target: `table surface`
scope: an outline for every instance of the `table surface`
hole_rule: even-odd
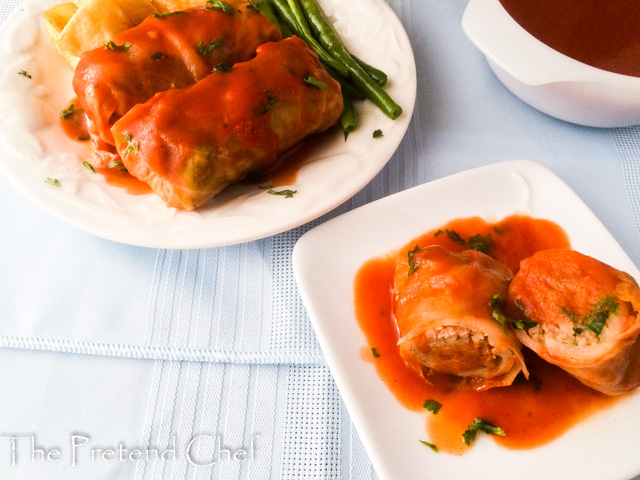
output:
[[[610,231],[637,266],[640,259],[638,228],[640,217],[640,131],[636,128],[606,130],[582,127],[555,120],[520,102],[498,82],[482,57],[463,34],[460,23],[466,0],[390,0],[412,43],[417,66],[418,94],[414,114],[405,138],[385,169],[364,189],[337,210],[308,225],[265,239],[236,246],[191,251],[146,249],[117,244],[78,232],[36,209],[0,175],[0,384],[0,478],[16,479],[279,478],[377,478],[351,422],[317,344],[293,280],[290,253],[299,236],[324,220],[395,192],[474,167],[521,158],[539,161],[561,177],[583,200]],[[157,351],[174,352],[185,346],[204,355],[200,358],[174,360],[146,354],[152,346]],[[21,6],[19,0],[4,0],[0,6],[0,23]],[[123,336],[139,335],[139,341],[120,349]],[[274,351],[284,352],[279,360],[264,355]],[[257,338],[245,330],[260,328]]]

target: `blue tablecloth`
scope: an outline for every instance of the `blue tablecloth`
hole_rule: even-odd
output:
[[[302,233],[326,219],[392,193],[477,166],[511,159],[531,159],[546,165],[572,187],[603,222],[637,265],[640,258],[639,225],[640,213],[640,129],[592,129],[557,121],[520,102],[497,81],[483,58],[463,34],[460,26],[465,0],[389,0],[412,41],[418,72],[418,98],[408,133],[386,168],[365,188],[345,204],[319,220],[274,237],[230,247],[191,251],[146,249],[113,243],[78,232],[36,209],[0,177],[0,347],[0,479],[35,479],[273,478],[364,479],[377,478],[327,368],[295,286],[291,264],[291,249]],[[0,7],[0,24],[20,4],[18,0],[4,0]],[[143,340],[136,349],[122,344],[129,331],[136,331]]]

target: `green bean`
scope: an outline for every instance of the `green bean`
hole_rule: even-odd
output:
[[[350,55],[370,77],[383,88],[386,84],[388,79],[386,73],[368,64],[362,60],[352,54]]]
[[[352,98],[361,100],[366,98],[364,94],[359,90],[353,84],[349,79],[344,77],[340,75],[334,70],[330,67],[321,61],[324,67],[327,71],[335,80],[339,82],[341,86],[342,92],[348,94]]]
[[[344,108],[343,113],[341,117],[341,122],[343,129],[345,142],[350,132],[356,129],[357,123],[357,119],[355,109],[353,103],[351,99],[348,95],[343,94]]]
[[[349,77],[358,88],[391,119],[396,119],[401,115],[402,109],[363,69],[351,56],[328,23],[314,0],[300,0],[308,21],[311,27],[320,42],[333,57],[341,61],[346,66],[349,71]]]
[[[290,5],[293,1],[297,4],[296,0],[271,0],[272,4],[282,20],[289,29],[315,50],[321,60],[345,77],[348,76],[348,70],[342,63],[338,61],[324,49],[320,43],[315,39],[304,16],[300,11],[299,5],[297,9],[300,15],[295,15]],[[300,19],[305,23],[301,25],[299,22]]]
[[[256,5],[259,11],[269,20],[279,28],[284,36],[286,32],[285,29],[286,27],[279,22],[277,17],[273,9],[273,7],[269,0],[258,0]]]

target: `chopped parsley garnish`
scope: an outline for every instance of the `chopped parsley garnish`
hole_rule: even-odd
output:
[[[219,71],[223,73],[227,73],[231,71],[233,67],[227,64],[223,63],[219,63],[213,67],[213,72]]]
[[[286,198],[292,198],[297,191],[298,190],[293,190],[287,189],[279,191],[275,191],[272,187],[266,192],[272,195],[278,195],[283,196]]]
[[[500,428],[483,419],[476,418],[463,434],[463,439],[465,444],[469,446],[475,439],[478,431],[493,435],[497,435],[504,436],[505,432]]]
[[[260,114],[264,114],[268,112],[276,101],[277,101],[277,98],[272,95],[268,89],[264,89],[263,91],[267,96],[267,100],[265,104],[262,109],[263,110],[256,110],[253,112]]]
[[[578,323],[579,322],[579,318],[577,314],[576,314],[572,311],[560,305],[557,305],[558,309],[574,323]]]
[[[432,399],[428,399],[423,406],[425,409],[431,412],[435,415],[438,414],[438,413],[442,406],[442,404]]]
[[[135,141],[132,143],[130,143],[133,140],[133,136],[129,134],[124,137],[124,141],[131,144],[129,144],[125,150],[124,157],[128,156],[132,151],[137,157],[139,153],[139,142]]]
[[[438,451],[439,451],[437,446],[429,442],[423,440],[419,440],[422,444],[428,447],[435,452],[438,453]]]
[[[83,161],[83,166],[85,167],[94,173],[95,173],[95,169],[94,168],[90,163],[85,161],[84,163]]]
[[[152,53],[151,58],[155,61],[159,61],[162,57],[166,57],[166,55],[162,52],[157,52],[153,54]]]
[[[180,11],[173,11],[175,12],[159,13],[154,14],[154,17],[157,18],[161,19],[178,14],[181,14],[186,12]]]
[[[492,246],[492,239],[489,233],[484,238],[481,234],[477,234],[471,237],[467,240],[465,240],[454,230],[446,229],[445,231],[448,237],[454,242],[460,244],[464,246],[469,250],[476,250],[486,254],[491,250]]]
[[[373,138],[379,138],[383,136],[383,134],[382,130],[378,129],[373,132]]]
[[[314,77],[309,74],[305,74],[304,81],[309,84],[318,88],[323,91],[327,89],[327,85],[324,83],[318,80]]]
[[[60,182],[56,179],[55,178],[47,177],[45,180],[45,182],[53,186],[58,187],[60,186]]]
[[[32,76],[29,74],[24,70],[19,70],[18,73],[19,75],[23,76],[28,79],[32,79]]]
[[[375,358],[379,358],[380,357],[380,353],[376,350],[378,349],[372,347],[371,349],[373,357]]]
[[[437,237],[443,233],[445,232],[441,229],[439,229],[434,233],[434,237]]]
[[[415,245],[413,249],[408,251],[408,263],[409,267],[408,276],[410,276],[417,268],[419,264],[415,259],[415,254],[421,250],[419,246]]]
[[[616,315],[618,304],[614,295],[608,295],[599,301],[589,313],[585,319],[588,328],[598,337],[601,333],[606,321],[611,314]]]
[[[490,300],[490,305],[492,309],[492,318],[500,324],[505,332],[510,323],[513,328],[520,329],[529,329],[537,326],[537,322],[525,319],[514,319],[507,316],[503,311],[506,300],[497,292]]]
[[[122,171],[126,172],[127,170],[123,163],[120,161],[113,161],[107,166],[112,169],[114,168],[117,168],[117,170],[115,171]],[[116,167],[121,167],[119,168]]]
[[[558,305],[559,310],[572,321],[576,325],[573,329],[576,336],[582,333],[586,330],[589,330],[599,337],[606,322],[610,315],[615,315],[619,305],[614,295],[608,295],[598,301],[588,314],[581,319],[576,313],[562,306]]]
[[[206,9],[211,10],[216,10],[223,11],[228,14],[233,14],[234,10],[233,6],[225,1],[221,0],[208,0],[206,3]]]
[[[199,55],[205,57],[209,55],[214,50],[224,45],[224,42],[221,40],[216,41],[212,41],[207,45],[205,41],[203,40],[198,43],[196,48]]]
[[[127,51],[132,45],[132,43],[126,43],[122,45],[118,45],[113,42],[114,41],[110,41],[104,44],[105,48],[109,50],[120,51]]]
[[[68,108],[62,111],[61,116],[62,119],[65,120],[69,119],[75,112],[76,110],[76,104],[72,103]]]

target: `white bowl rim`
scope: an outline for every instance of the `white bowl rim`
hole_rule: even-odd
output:
[[[534,86],[560,82],[593,82],[610,84],[620,88],[640,88],[640,77],[625,75],[597,68],[578,61],[553,49],[529,33],[508,14],[499,0],[470,0],[463,15],[462,28],[466,35],[487,58],[523,84]],[[522,54],[523,50],[527,52],[526,58]]]

